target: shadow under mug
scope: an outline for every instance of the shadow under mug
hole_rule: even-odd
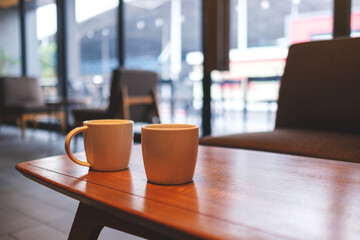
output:
[[[68,157],[74,162],[80,165],[90,167],[91,170],[100,171],[119,171],[128,168],[133,141],[133,121],[129,120],[111,119],[105,119],[101,120],[91,120],[83,122],[83,126],[76,128],[69,132],[65,140],[65,150]],[[84,135],[84,144],[87,163],[76,158],[72,153],[70,149],[70,144],[72,137],[82,131]]]
[[[142,151],[145,170],[148,182],[158,184],[171,185],[188,183],[192,181],[197,160],[199,136],[199,127],[195,125],[183,124],[150,124],[142,127],[141,132]]]

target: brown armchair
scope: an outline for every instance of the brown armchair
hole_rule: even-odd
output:
[[[62,131],[65,131],[65,117],[63,111],[50,111],[44,101],[41,89],[37,79],[26,77],[0,77],[0,123],[7,121],[16,121],[17,125],[21,127],[22,131],[22,137],[25,137],[26,126],[28,121],[33,121],[35,127],[37,127],[38,116],[49,116],[50,113],[61,120]]]
[[[290,47],[284,73],[281,79],[275,130],[270,132],[236,134],[214,137],[208,136],[201,139],[200,143],[205,145],[231,147],[291,154],[355,162],[360,162],[360,48],[360,38],[347,38],[294,44]]]
[[[95,119],[132,119],[135,123],[135,141],[140,141],[140,128],[136,126],[146,123],[159,123],[160,121],[156,95],[156,88],[158,80],[158,77],[156,73],[151,71],[137,70],[129,70],[121,68],[113,70],[111,85],[109,103],[107,107],[103,108],[74,109],[73,114],[76,127],[82,125],[83,121]]]

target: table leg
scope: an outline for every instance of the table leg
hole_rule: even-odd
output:
[[[69,240],[94,240],[98,239],[99,234],[104,227],[108,227],[114,229],[130,234],[147,239],[167,240],[170,239],[189,239],[189,236],[184,233],[179,231],[177,235],[171,236],[166,227],[161,229],[161,231],[159,227],[155,227],[140,225],[138,221],[130,221],[126,218],[120,218],[111,214],[107,212],[85,204],[80,202],[68,239]],[[171,230],[172,235],[175,230]]]
[[[80,202],[71,230],[69,235],[68,240],[76,240],[80,239],[89,240],[96,240],[104,226],[97,221],[97,210]]]

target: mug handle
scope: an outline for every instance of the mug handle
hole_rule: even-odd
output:
[[[81,126],[83,127],[78,127],[70,131],[67,136],[65,140],[65,150],[67,155],[70,159],[71,160],[76,163],[83,166],[90,167],[92,166],[87,162],[82,161],[76,158],[72,153],[70,149],[70,144],[72,137],[78,133],[86,131],[89,128],[86,126]]]

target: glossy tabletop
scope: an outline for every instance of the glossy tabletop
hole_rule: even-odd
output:
[[[129,169],[117,172],[99,172],[89,171],[87,167],[76,165],[65,156],[56,156],[18,164],[16,168],[24,175],[38,182],[96,208],[172,237],[176,237],[179,232],[183,233],[188,237],[213,239],[360,239],[360,164],[281,154],[225,148],[200,146],[194,181],[188,184],[175,186],[165,186],[148,184],[143,165],[140,145],[134,145]],[[85,155],[79,154],[83,159]]]

